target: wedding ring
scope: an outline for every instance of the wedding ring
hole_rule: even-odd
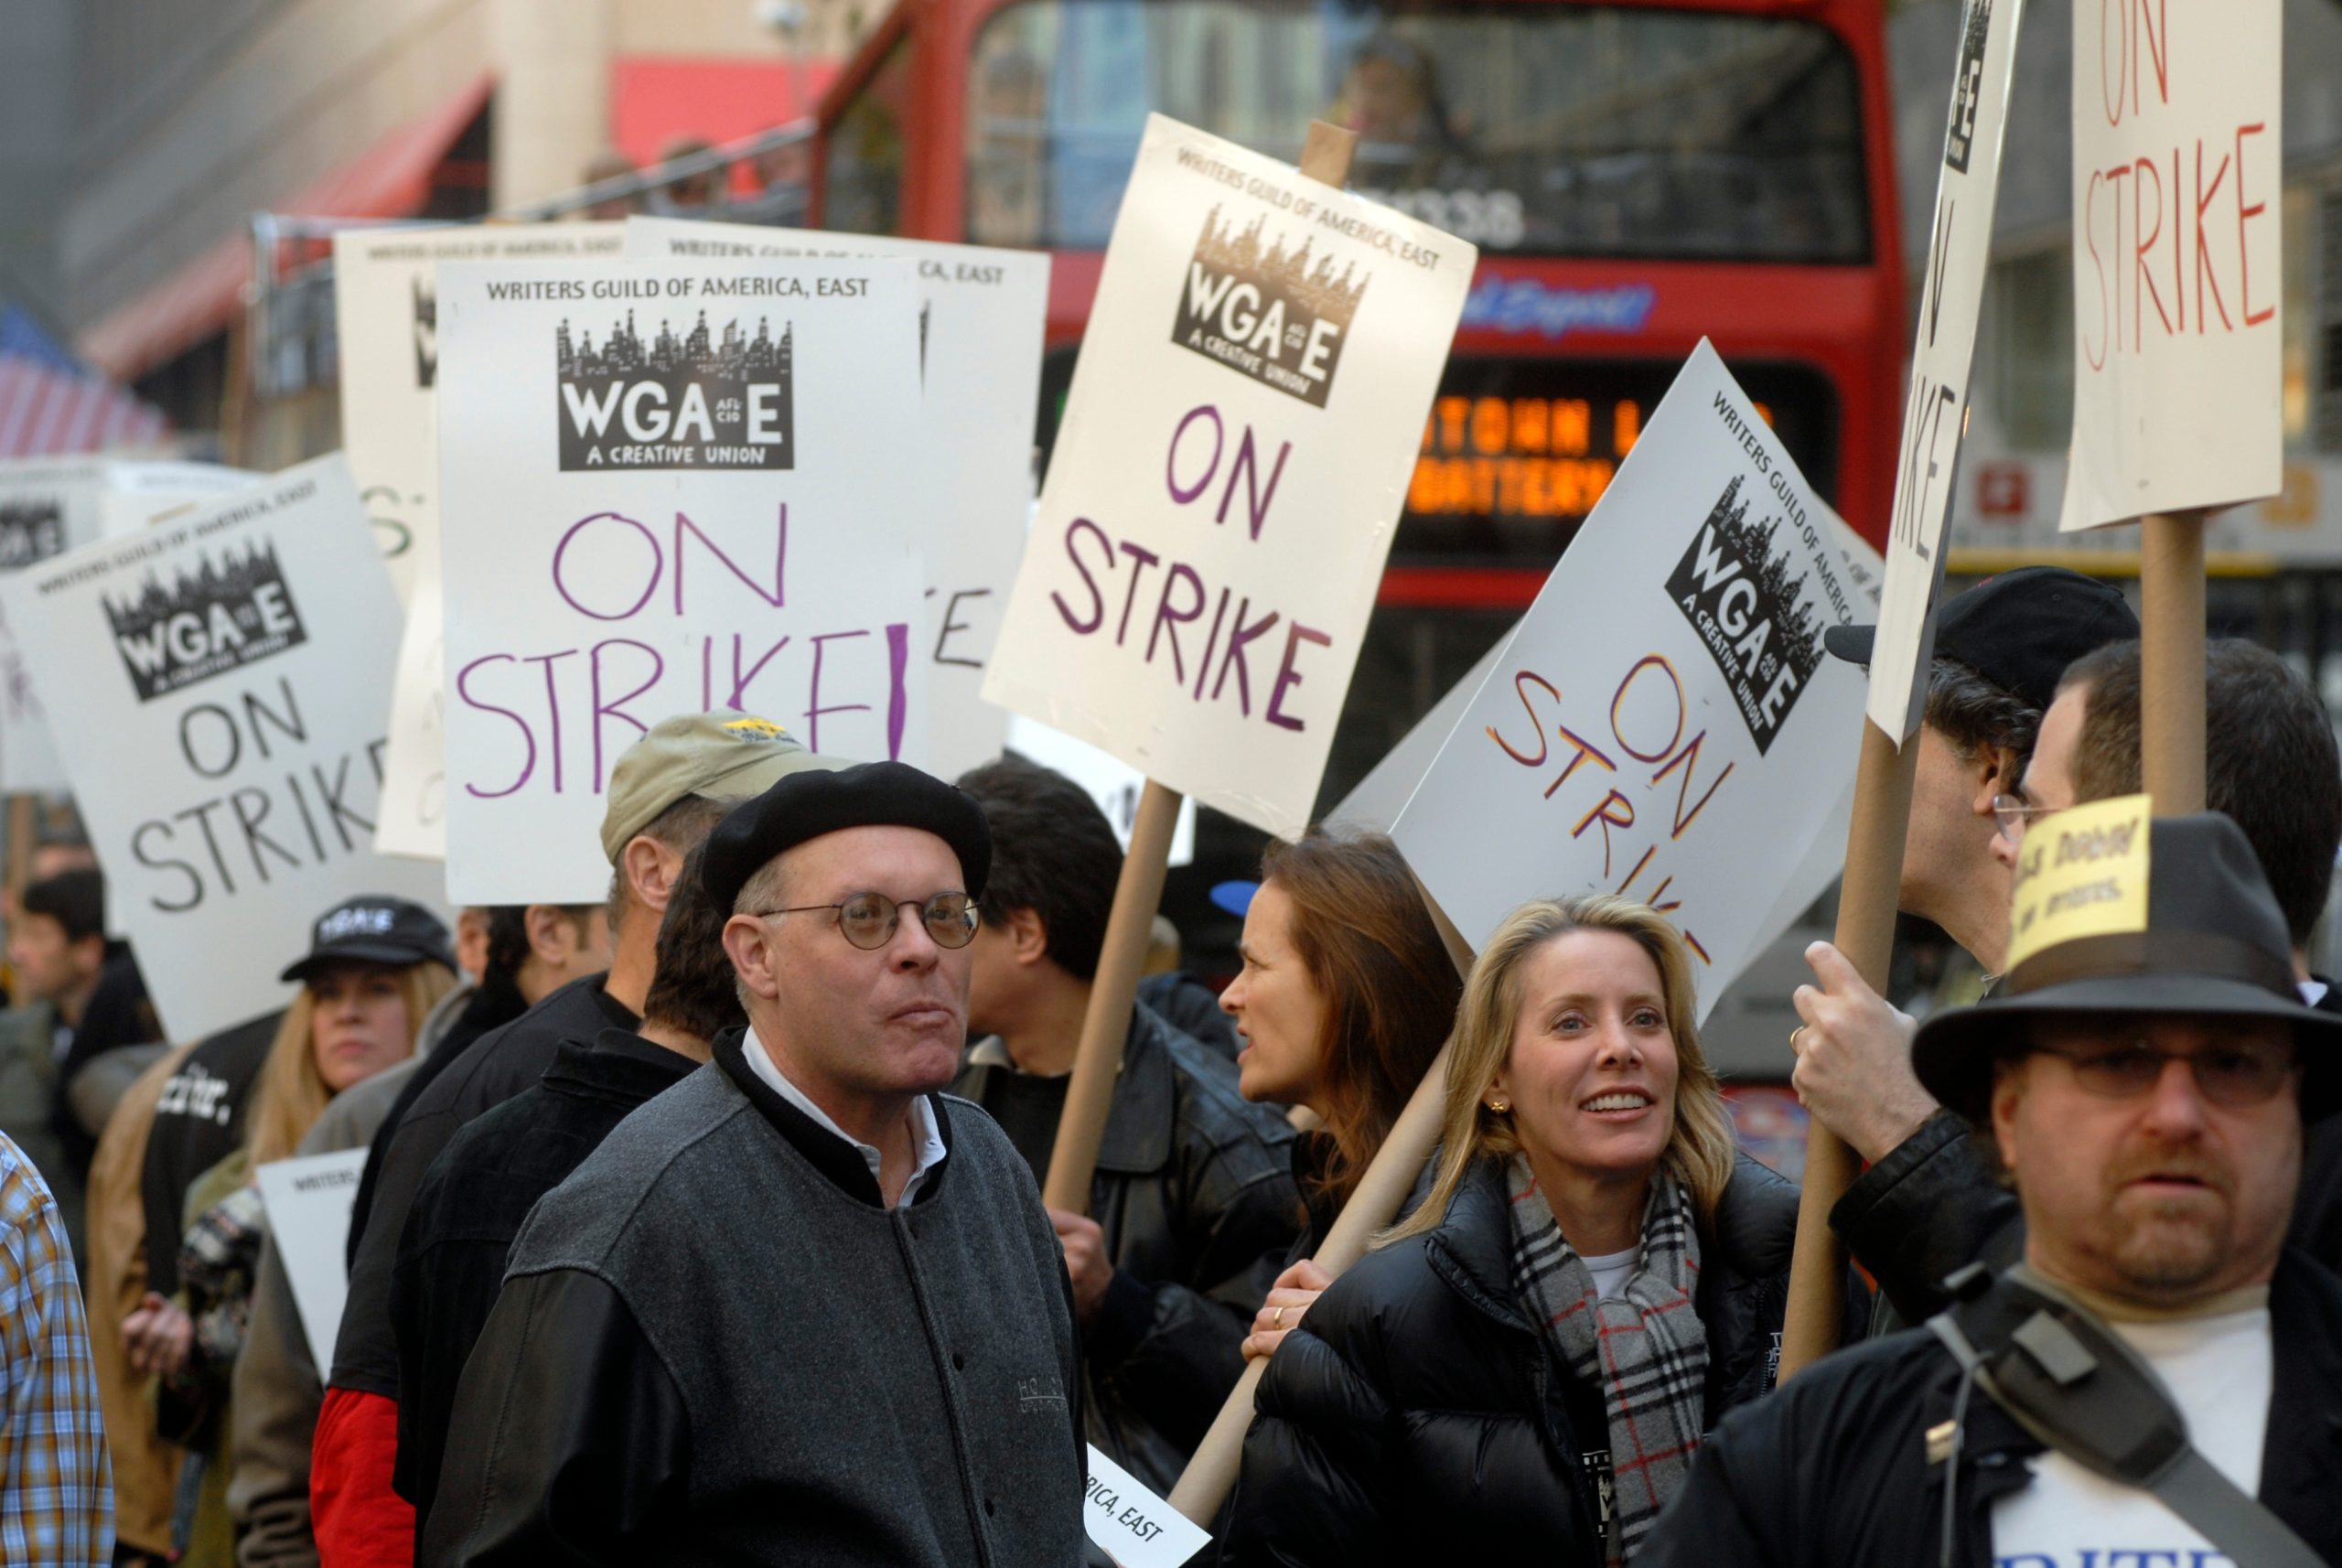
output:
[[[1273,1327],[1281,1330],[1283,1326],[1283,1315],[1285,1309],[1281,1305],[1273,1309]]]

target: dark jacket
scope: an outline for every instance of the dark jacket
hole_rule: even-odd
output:
[[[1945,1502],[1943,1464],[1929,1461],[1927,1434],[1951,1419],[1960,1377],[1955,1362],[1931,1333],[1919,1328],[1818,1361],[1778,1395],[1729,1418],[1701,1449],[1690,1483],[1646,1541],[1636,1568],[1730,1568],[1740,1563],[1824,1568],[1937,1563]],[[2259,1498],[2327,1562],[2342,1558],[2342,1282],[2291,1248],[2270,1283],[2274,1372]],[[1990,1568],[1991,1504],[2030,1482],[2027,1461],[2045,1448],[1981,1394],[1970,1402],[1957,1485],[1953,1562],[1964,1568]]]
[[[353,1204],[351,1222],[345,1243],[347,1262],[353,1266],[373,1208],[384,1161],[393,1134],[419,1097],[481,1036],[522,1016],[531,1007],[510,975],[489,974],[465,994],[459,1013],[446,1030],[432,1046],[416,1071],[409,1078],[372,1142]]]
[[[1369,1254],[1330,1287],[1280,1347],[1261,1386],[1226,1540],[1223,1563],[1359,1564],[1512,1561],[1532,1541],[1540,1562],[1596,1565],[1603,1560],[1602,1506],[1585,1456],[1608,1447],[1602,1391],[1580,1384],[1519,1306],[1511,1277],[1512,1240],[1502,1163],[1489,1159],[1468,1175],[1437,1229]],[[1798,1188],[1743,1155],[1710,1226],[1703,1227],[1695,1304],[1708,1337],[1707,1422],[1767,1392],[1774,1380],[1799,1197]]]
[[[1114,1278],[1081,1337],[1090,1384],[1089,1438],[1156,1491],[1167,1492],[1242,1372],[1241,1342],[1295,1235],[1300,1212],[1287,1151],[1295,1134],[1277,1108],[1255,1106],[1241,1098],[1234,1065],[1140,1005],[1134,1008],[1092,1182],[1090,1216],[1100,1224]],[[1002,1051],[995,1066],[975,1056],[952,1090],[982,1106],[1012,1069]]]
[[[1080,1376],[1067,1273],[1029,1173],[1000,1130],[963,1101],[930,1099],[947,1151],[908,1203],[889,1208],[857,1151],[794,1108],[747,1068],[739,1034],[724,1036],[712,1063],[639,1110],[532,1211],[514,1246],[505,1285],[461,1380],[446,1466],[416,1555],[421,1565],[785,1564],[829,1568],[1071,1568],[1083,1552]]]
[[[279,1012],[212,1035],[196,1046],[166,1084],[147,1141],[141,1177],[145,1219],[147,1289],[168,1297],[178,1290],[178,1244],[185,1230],[185,1197],[196,1180],[243,1144],[243,1109],[271,1047],[283,1015]]]
[[[354,1253],[328,1386],[395,1399],[398,1381],[397,1347],[389,1314],[389,1287],[408,1208],[429,1166],[461,1126],[534,1084],[547,1069],[563,1040],[593,1037],[607,1026],[631,1029],[639,1020],[629,1010],[607,997],[602,974],[560,986],[518,1017],[475,1038],[409,1104],[402,1121],[385,1123],[374,1144],[381,1155],[372,1215]]]
[[[631,1112],[688,1076],[697,1064],[630,1031],[606,1028],[590,1045],[566,1041],[538,1084],[486,1112],[457,1132],[426,1174],[408,1213],[388,1299],[398,1350],[398,1450],[393,1484],[416,1509],[419,1530],[429,1513],[448,1436],[448,1423],[460,1375],[500,1293],[513,1240],[536,1201],[563,1182]]]

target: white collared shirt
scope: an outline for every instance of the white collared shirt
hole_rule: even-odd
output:
[[[752,1026],[742,1041],[744,1058],[756,1076],[821,1128],[848,1144],[859,1153],[883,1193],[880,1150],[852,1136],[779,1070]],[[911,1122],[914,1165],[897,1204],[905,1207],[914,1199],[929,1172],[944,1159],[947,1150],[928,1096],[920,1095],[912,1102]]]

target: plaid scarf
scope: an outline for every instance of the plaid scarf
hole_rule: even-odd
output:
[[[1606,1562],[1614,1568],[1627,1560],[1685,1480],[1703,1432],[1707,1347],[1693,1301],[1700,1260],[1691,1195],[1663,1169],[1655,1176],[1642,1227],[1639,1258],[1620,1298],[1598,1298],[1591,1273],[1563,1235],[1525,1156],[1515,1154],[1509,1163],[1513,1281],[1520,1298],[1572,1374],[1604,1394],[1614,1487],[1606,1541]]]

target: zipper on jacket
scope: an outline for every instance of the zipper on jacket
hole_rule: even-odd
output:
[[[994,1560],[989,1530],[971,1471],[969,1449],[962,1425],[958,1395],[922,1283],[907,1223],[899,1206],[887,1212],[924,1331],[942,1396],[965,1508],[979,1552],[979,1563],[989,1565]]]

